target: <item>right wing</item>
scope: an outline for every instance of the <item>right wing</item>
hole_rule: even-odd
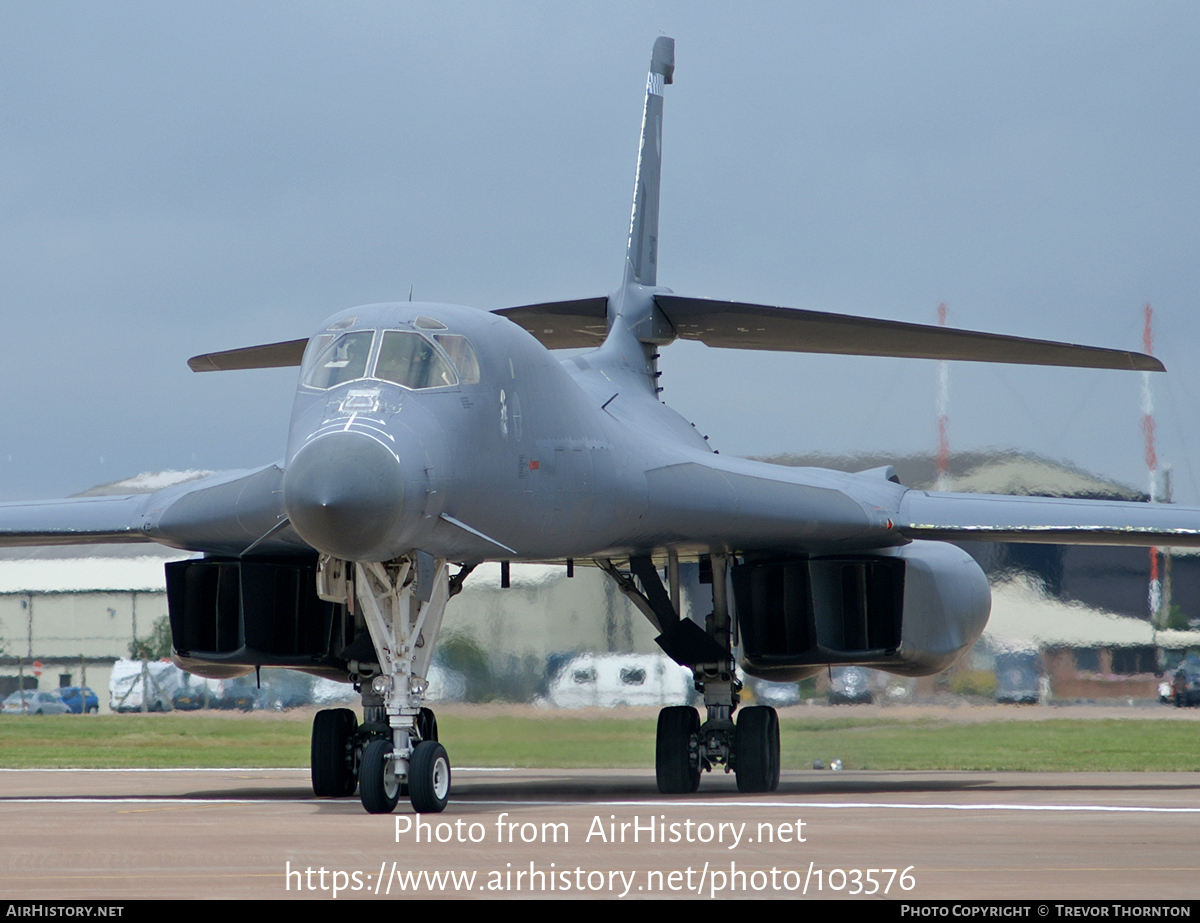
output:
[[[188,360],[189,368],[196,372],[293,367],[300,367],[308,338],[240,348],[195,356]]]
[[[10,503],[0,505],[0,546],[47,545],[106,543],[151,542],[155,540],[142,530],[143,510],[151,495],[91,497],[58,500]]]
[[[145,494],[0,504],[0,546],[152,542],[208,554],[241,555],[251,551],[261,554],[295,554],[312,550],[291,528],[282,504],[282,470],[277,464],[254,470],[225,472]]]
[[[947,541],[982,541],[1030,543],[1200,547],[1200,510],[1175,504],[1081,500],[1056,498],[932,492],[910,489],[902,496],[898,511],[895,529],[907,538]]]

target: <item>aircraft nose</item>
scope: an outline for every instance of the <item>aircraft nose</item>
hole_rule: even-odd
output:
[[[292,525],[301,537],[319,551],[347,560],[380,560],[386,542],[403,513],[404,482],[400,465],[393,453],[371,437],[353,433],[333,433],[317,439],[300,449],[286,470],[283,480],[284,505]]]

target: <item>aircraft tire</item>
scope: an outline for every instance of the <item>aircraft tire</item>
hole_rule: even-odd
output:
[[[436,717],[432,709],[423,706],[419,711],[415,722],[418,737],[422,740],[438,741],[438,729]],[[410,797],[410,792],[408,782],[400,784],[400,797]]]
[[[391,740],[371,740],[364,752],[360,772],[360,795],[363,806],[369,813],[376,814],[391,813],[397,805],[400,795],[400,783],[396,775],[394,762],[391,758],[393,747]]]
[[[439,813],[444,810],[448,802],[451,778],[450,764],[445,748],[435,740],[426,740],[417,744],[409,761],[408,787],[410,799],[416,813]]]
[[[780,746],[778,717],[774,708],[763,706],[746,707],[739,713],[736,729],[735,770],[738,790],[745,793],[763,793],[777,790],[780,774]]]
[[[693,761],[690,749],[690,737],[701,729],[699,716],[695,708],[688,706],[674,706],[661,709],[659,714],[656,737],[656,782],[661,794],[688,794],[698,790],[701,772],[698,761]]]
[[[418,735],[422,741],[428,740],[433,741],[438,741],[438,727],[436,717],[432,709],[423,706],[419,711],[416,721]]]
[[[350,709],[327,709],[318,712],[314,718],[311,745],[311,771],[314,794],[320,797],[341,797],[352,795],[356,786],[354,770],[354,738],[358,723],[356,714]]]

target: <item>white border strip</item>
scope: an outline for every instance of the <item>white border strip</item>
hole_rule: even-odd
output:
[[[148,767],[102,768],[0,768],[0,773],[50,773],[67,772],[75,774],[82,773],[153,773],[192,772],[235,773],[262,773],[273,772],[290,773],[297,772],[310,773],[310,767],[306,766],[290,767],[168,767],[152,768]],[[503,773],[522,771],[518,768],[502,767],[454,767],[453,772],[486,772]]]
[[[1200,814],[1200,807],[1164,807],[1096,805],[922,804],[856,802],[843,803],[710,801],[706,802],[664,801],[591,801],[485,800],[461,799],[454,802],[457,806],[593,808],[614,807],[633,807],[645,809],[710,808],[759,808],[803,810],[819,809],[832,810],[882,809],[886,810],[987,812],[1002,811],[1025,812],[1127,814]],[[65,804],[222,805],[282,804],[358,804],[356,798],[207,798],[181,797],[27,796],[0,799],[0,805],[61,803]]]
[[[1089,805],[1048,805],[986,804],[916,804],[873,802],[808,802],[802,801],[750,802],[739,800],[705,801],[583,801],[477,800],[471,799],[455,802],[461,804],[509,806],[518,805],[545,806],[555,805],[570,806],[665,808],[759,808],[803,810],[820,809],[844,810],[853,809],[871,809],[925,811],[1007,811],[1200,814],[1200,807],[1168,807]]]

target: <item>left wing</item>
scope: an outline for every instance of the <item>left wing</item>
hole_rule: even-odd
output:
[[[943,327],[798,309],[713,300],[658,293],[653,297],[680,338],[699,340],[711,347],[718,347],[868,356],[954,360],[1149,371],[1166,371],[1159,360],[1141,353]]]
[[[1160,360],[1142,353],[1013,336],[809,310],[689,297],[658,291],[653,296],[655,308],[667,322],[667,342],[674,338],[700,341],[711,347],[866,356],[954,360],[1145,371],[1165,371]],[[606,334],[606,297],[504,308],[493,311],[517,323],[550,349],[597,346]]]
[[[492,312],[503,316],[525,329],[549,349],[596,347],[603,342],[607,333],[607,297],[600,296],[572,301],[544,303],[499,309]]]

